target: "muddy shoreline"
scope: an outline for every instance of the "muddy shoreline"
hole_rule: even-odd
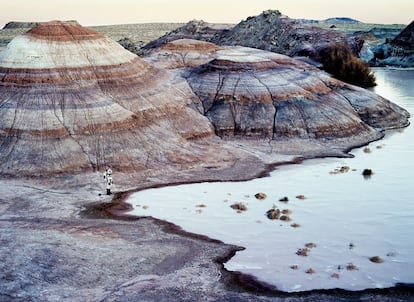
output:
[[[414,284],[397,283],[393,287],[377,289],[369,289],[358,291],[349,291],[341,289],[316,290],[291,293],[280,291],[275,286],[259,280],[253,276],[236,271],[234,272],[226,270],[224,264],[232,258],[237,252],[246,249],[243,247],[230,245],[228,252],[213,259],[213,262],[219,266],[222,275],[221,280],[229,290],[240,292],[247,292],[254,295],[279,298],[296,298],[301,299],[314,298],[316,302],[319,298],[323,301],[329,301],[333,298],[334,300],[338,299],[346,301],[355,301],[359,300],[363,297],[376,297],[374,301],[394,301],[395,298],[399,301],[414,301]],[[136,216],[127,213],[134,207],[125,200],[132,194],[143,190],[203,182],[205,181],[198,181],[194,182],[189,181],[167,184],[163,184],[151,186],[145,188],[135,189],[123,192],[116,192],[110,203],[95,203],[87,205],[82,213],[85,217],[132,221],[144,219],[150,220],[161,226],[163,231],[185,237],[222,245],[229,245],[221,241],[206,236],[185,231],[179,226],[168,221],[162,220],[149,216]],[[297,157],[293,161],[268,165],[266,169],[261,172],[259,177],[266,177],[279,166],[290,164],[300,164],[307,158]]]
[[[320,146],[305,149],[302,143],[292,145],[301,147],[301,154],[286,156],[286,151],[280,156],[268,155],[257,148],[250,148],[255,156],[245,156],[222,165],[212,164],[187,167],[167,167],[142,173],[116,173],[115,195],[109,196],[103,195],[102,173],[97,172],[74,175],[64,175],[54,178],[23,178],[19,179],[4,177],[0,179],[0,269],[4,274],[0,276],[0,301],[203,301],[207,299],[218,301],[286,301],[292,302],[309,301],[414,301],[414,288],[409,285],[398,285],[392,288],[354,292],[339,290],[313,291],[288,294],[247,274],[226,271],[223,265],[243,247],[229,245],[217,240],[184,231],[177,225],[150,217],[136,217],[127,213],[133,207],[124,201],[130,194],[145,189],[207,181],[242,181],[266,176],[278,166],[288,164],[299,164],[305,159],[330,156],[341,157],[351,156],[344,153],[342,148],[324,148]]]

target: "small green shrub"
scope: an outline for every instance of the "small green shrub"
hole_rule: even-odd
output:
[[[375,81],[375,77],[368,64],[356,56],[346,44],[340,43],[328,47],[321,52],[321,59],[324,70],[332,74],[340,80],[363,87],[372,87],[376,85]]]

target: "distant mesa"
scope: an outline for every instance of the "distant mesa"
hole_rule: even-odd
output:
[[[167,72],[153,67],[115,42],[74,22],[52,21],[38,25],[26,33],[13,39],[0,55],[0,175],[41,175],[98,170],[108,166],[125,171],[140,170],[161,164],[194,161],[205,155],[202,147],[196,147],[195,142],[215,135],[208,120],[191,106],[199,102],[185,81]]]
[[[328,23],[332,23],[336,24],[341,23],[362,23],[358,20],[347,17],[332,17],[334,18],[330,18],[323,20],[323,22]]]

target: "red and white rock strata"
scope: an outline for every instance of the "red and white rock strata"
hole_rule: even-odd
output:
[[[0,173],[14,175],[45,175],[59,172],[92,171],[108,166],[125,170],[138,170],[147,165],[190,161],[198,158],[191,140],[214,135],[209,121],[189,106],[199,102],[185,81],[167,72],[153,67],[115,42],[74,22],[53,21],[42,24],[15,38],[0,55]]]
[[[350,142],[355,139],[361,142],[367,142],[381,138],[381,130],[408,125],[408,112],[387,100],[365,89],[346,84],[333,78],[313,66],[286,56],[256,49],[241,47],[222,47],[214,51],[210,43],[205,42],[203,49],[201,42],[196,42],[200,50],[200,56],[185,56],[192,51],[193,47],[189,40],[178,40],[162,46],[159,50],[153,50],[146,60],[160,65],[159,56],[160,52],[167,58],[186,58],[185,64],[178,65],[173,59],[168,66],[166,59],[163,64],[170,68],[194,66],[182,71],[189,84],[202,102],[205,115],[211,120],[219,136],[268,138],[276,140],[288,138],[317,139],[330,140],[348,138]],[[195,67],[200,60],[205,63]],[[187,49],[183,46],[187,43],[191,46]]]

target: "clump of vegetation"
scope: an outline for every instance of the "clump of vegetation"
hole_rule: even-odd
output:
[[[274,207],[273,208],[267,211],[266,214],[269,219],[274,220],[279,219],[280,215],[280,210]]]
[[[299,248],[296,253],[297,255],[305,257],[308,256],[310,250],[307,248]]]
[[[308,274],[313,274],[317,272],[313,269],[311,268],[310,268],[305,272]]]
[[[282,214],[286,215],[290,215],[292,212],[288,209],[283,209],[282,212]]]
[[[311,242],[307,243],[305,245],[306,248],[315,248],[317,245],[315,243]]]
[[[368,154],[372,152],[370,148],[369,147],[365,147],[363,150],[363,152]]]
[[[302,195],[297,195],[296,198],[302,200],[304,200],[306,197],[305,196],[301,194]]]
[[[292,220],[291,219],[290,217],[286,215],[282,215],[280,218],[281,222],[282,221],[288,222]]]
[[[287,198],[286,196],[281,198],[280,197],[279,202],[283,202],[287,203],[289,201],[288,196]]]
[[[267,198],[267,195],[265,193],[261,192],[258,193],[254,195],[256,199],[261,200],[263,200]]]
[[[246,205],[241,202],[237,202],[239,203],[235,203],[230,206],[233,209],[238,211],[239,212],[243,211],[247,211],[247,209],[248,209]]]
[[[334,278],[339,279],[340,277],[341,276],[337,273],[333,273],[331,276],[331,278]]]
[[[374,256],[370,258],[370,261],[374,263],[383,263],[384,261],[383,259],[378,256]]]
[[[330,172],[330,174],[343,174],[349,172],[350,168],[349,166],[342,166],[340,167],[335,169],[334,171]]]
[[[356,56],[352,51],[349,46],[344,43],[338,43],[328,47],[321,52],[321,60],[323,65],[323,69],[332,74],[340,80],[363,87],[372,87],[376,85],[376,79],[368,64]]]
[[[196,207],[201,208],[203,208],[208,207],[204,204],[198,204],[200,205],[196,205]]]
[[[293,223],[292,225],[291,223],[291,227],[295,228],[299,228],[300,226],[301,225],[297,223]]]
[[[350,271],[358,270],[357,266],[352,263],[348,263],[346,267],[347,270]]]
[[[292,265],[289,267],[293,270],[296,270],[300,267],[297,265]]]
[[[372,175],[373,175],[373,171],[370,169],[364,169],[362,173],[363,176],[368,176],[368,177]]]

